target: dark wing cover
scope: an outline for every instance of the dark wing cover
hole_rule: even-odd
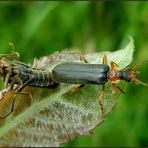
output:
[[[64,63],[56,66],[52,71],[52,73],[54,81],[64,83],[82,84],[100,84],[100,85],[105,83],[106,81],[107,83],[107,73],[109,69],[109,66],[105,64],[90,64],[68,63]]]

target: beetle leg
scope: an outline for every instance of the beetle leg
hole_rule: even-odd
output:
[[[111,61],[111,69],[118,70],[120,70],[119,67],[115,62]]]
[[[101,111],[102,117],[103,118],[104,118],[104,114],[103,101],[104,93],[105,89],[105,85],[102,85],[101,92],[100,91],[100,96],[98,98]]]
[[[29,79],[24,82],[22,82],[22,81],[19,77],[19,73],[17,73],[14,77],[10,84],[10,86],[11,90],[16,82],[19,84],[19,85],[17,89],[18,93],[19,92],[26,86],[29,81],[31,81],[32,77],[30,75]]]
[[[5,78],[4,85],[4,89],[6,89],[8,85],[8,81],[10,77],[10,75],[11,74],[7,73]]]
[[[80,60],[84,62],[84,63],[88,63],[88,62],[85,57],[83,53],[80,53]],[[82,84],[78,87],[79,90],[80,88],[85,86],[86,85]],[[75,91],[76,90],[72,91],[75,92]]]
[[[70,91],[70,92],[74,93],[78,91],[86,85],[82,84],[80,86],[72,88]]]
[[[5,78],[4,85],[5,90],[8,86],[8,82],[11,74],[9,73],[7,73]]]
[[[12,67],[10,66],[8,66],[6,70],[7,72],[5,78],[4,84],[4,88],[7,88],[8,87],[8,83],[10,76],[12,72]]]
[[[125,92],[118,86],[114,83],[112,83],[112,92],[113,96],[115,93],[116,95],[117,89],[121,91],[120,92],[124,94]]]
[[[102,118],[104,118],[104,113],[103,100],[105,88],[105,85],[102,85],[101,92],[100,91],[100,96],[98,97],[100,109],[101,109]],[[107,58],[106,54],[103,55],[102,64],[107,64]]]
[[[31,94],[32,93],[26,92],[20,92],[26,85],[31,79],[31,76],[30,79],[28,79],[24,84],[18,76],[18,74],[17,74],[13,77],[15,78],[11,81],[14,81],[10,84],[12,88],[13,86],[17,80],[19,80],[21,84],[18,86],[17,91],[14,96],[13,98],[11,110],[8,114],[2,117],[0,117],[0,119],[4,119],[5,118],[11,114],[13,112],[16,98],[17,93],[18,94],[29,95],[29,96],[31,100],[31,104],[33,102],[33,98]]]
[[[14,52],[14,50],[15,48],[13,43],[11,42],[9,42],[9,46],[11,50],[10,57],[13,58],[19,58],[20,57],[18,52]]]
[[[125,94],[125,93],[120,87],[116,85],[116,87],[119,91],[120,90],[121,93]]]
[[[10,58],[14,58],[18,59],[20,56],[18,52],[14,52],[14,44],[10,42],[9,44],[11,51],[9,54],[0,54],[0,58],[3,57],[5,57],[9,59]]]
[[[106,54],[103,55],[102,64],[107,64],[107,58]]]
[[[9,59],[10,58],[14,58],[18,59],[19,57],[19,53],[17,52],[12,52],[14,53],[6,54],[0,54],[0,58],[5,57]]]
[[[115,95],[117,90],[116,88],[117,88],[115,83],[112,83],[112,94]]]
[[[20,87],[21,85],[22,87],[23,83],[22,81],[19,77],[18,74],[16,74],[10,84],[10,88],[12,89],[15,83],[18,82]]]
[[[80,61],[83,61],[84,63],[88,63],[88,62],[85,57],[83,53],[80,53]]]
[[[18,91],[19,92],[26,86],[29,81],[31,81],[32,78],[31,75],[27,81],[26,79],[26,83],[25,81],[22,85],[19,86]]]

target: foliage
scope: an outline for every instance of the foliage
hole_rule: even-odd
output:
[[[55,51],[60,51],[66,48],[77,48],[83,51],[98,52],[106,50],[106,49],[112,51],[119,49],[125,45],[129,36],[134,37],[136,50],[133,61],[133,65],[139,61],[146,59],[148,54],[147,45],[147,32],[148,24],[147,15],[148,2],[95,2],[97,3],[87,2],[32,2],[0,2],[0,19],[1,29],[0,34],[1,46],[0,44],[1,53],[9,53],[8,42],[12,41],[15,45],[17,50],[21,56],[21,61],[28,63],[32,63],[35,57],[39,58],[51,54]],[[147,88],[131,84],[125,84],[126,94],[120,97],[120,101],[113,113],[109,116],[107,121],[95,130],[92,136],[77,138],[69,143],[68,146],[147,146],[148,141],[147,126],[146,124],[148,120],[147,113]],[[147,79],[148,72],[146,67],[141,67],[141,79],[146,81]]]
[[[29,87],[25,88],[24,92],[30,92],[33,97],[33,101],[30,106],[25,110],[21,110],[28,99],[32,99],[20,94],[16,96],[17,101],[15,107],[15,111],[9,117],[2,120],[1,121],[5,123],[2,127],[1,125],[0,135],[1,139],[0,138],[1,145],[7,144],[7,146],[59,146],[59,144],[66,142],[70,139],[80,135],[88,135],[96,126],[100,125],[115,106],[119,97],[120,91],[118,91],[116,95],[112,95],[111,86],[110,84],[106,84],[105,94],[103,98],[104,117],[102,115],[98,100],[98,97],[101,93],[99,87],[102,86],[86,85],[82,88],[77,88],[81,85],[67,84],[61,84],[55,89],[51,89],[35,88],[31,87],[31,93]],[[33,66],[34,67],[51,71],[54,66],[62,62],[70,61],[75,62],[81,62],[79,53],[68,53],[63,51],[63,52],[54,54],[50,56],[43,57],[39,60],[35,60]],[[133,45],[133,40],[131,39],[127,46],[123,49],[112,53],[106,52],[109,61],[116,61],[122,69],[131,63],[132,59],[132,55],[134,50]],[[5,114],[4,109],[8,112],[14,96],[15,96],[15,89],[13,90],[6,89],[0,94],[2,98],[0,98],[1,102],[1,108],[0,112]],[[90,53],[85,55],[89,63],[100,63],[102,60],[103,53]],[[22,102],[23,98],[25,100],[23,104]],[[9,106],[6,109],[6,104]],[[75,91],[71,90],[75,89]]]

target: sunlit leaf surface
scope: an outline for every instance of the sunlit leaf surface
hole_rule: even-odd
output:
[[[86,85],[81,88],[77,88],[81,85],[64,84],[60,84],[56,89],[48,89],[42,88],[26,87],[23,91],[32,93],[33,99],[33,103],[28,96],[18,94],[15,104],[14,111],[11,115],[4,119],[0,121],[1,128],[0,131],[0,145],[3,146],[59,146],[59,144],[64,143],[73,138],[80,135],[88,135],[93,129],[104,121],[101,114],[100,107],[98,101],[98,97],[100,93],[100,86],[96,85]],[[112,53],[108,52],[96,53],[88,53],[84,54],[89,63],[101,63],[104,53],[106,53],[108,60],[108,65],[112,61],[116,62],[122,69],[131,63],[134,49],[133,45],[133,41],[131,37],[129,42],[125,48]],[[64,51],[58,54],[58,52],[46,57],[42,57],[41,59],[35,59],[32,66],[35,68],[48,70],[49,72],[58,64],[64,62],[80,62],[80,56],[78,52],[72,52]],[[105,95],[103,101],[105,116],[112,111],[116,104],[119,98],[120,92],[119,91],[116,95],[112,95],[111,90],[111,86],[108,82],[105,86]],[[5,114],[10,111],[12,99],[16,91],[7,89],[2,91],[0,95],[1,102],[0,103],[0,114],[1,116]]]

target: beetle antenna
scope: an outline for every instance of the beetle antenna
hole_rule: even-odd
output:
[[[144,60],[140,62],[133,67],[133,70],[137,69],[137,68],[143,64],[143,63],[148,62],[148,58],[147,60]]]
[[[13,43],[11,42],[9,42],[9,46],[11,51],[11,53],[13,53],[15,48]]]
[[[144,86],[148,87],[148,83],[143,82],[135,77],[132,81],[133,81],[138,84],[140,84]],[[147,60],[144,60],[140,62],[133,67],[133,71],[137,71],[135,70],[144,63],[148,62],[148,58]],[[136,73],[139,74],[139,72]]]
[[[0,54],[0,59],[4,57],[9,58],[17,58],[17,60],[20,56],[18,52],[14,52],[14,44],[11,42],[9,42],[9,45],[11,49],[11,53],[7,54]]]
[[[148,87],[148,84],[143,82],[142,81],[135,78],[133,80],[135,83],[140,84],[144,86]]]

